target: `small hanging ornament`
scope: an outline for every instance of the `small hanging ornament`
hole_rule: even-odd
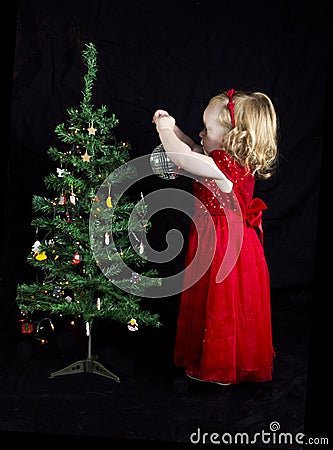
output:
[[[91,156],[92,155],[88,155],[87,150],[85,152],[81,157],[84,162],[90,162]]]
[[[76,265],[80,263],[82,260],[82,256],[77,252],[76,252],[73,257],[72,261],[72,265]]]
[[[57,176],[60,178],[64,177],[65,169],[61,168],[57,168],[56,171],[57,169]]]
[[[142,241],[141,240],[139,247],[139,253],[141,256],[144,252],[144,245]]]
[[[96,131],[96,127],[95,129],[93,125],[93,120],[91,123],[91,127],[90,125],[88,129],[88,134],[91,135],[95,135]]]
[[[60,168],[57,168],[57,176],[60,178],[64,177],[65,169],[62,168],[62,157],[60,157]]]
[[[138,326],[137,322],[133,317],[127,324],[128,329],[131,331],[136,331],[138,330]]]
[[[75,205],[76,201],[76,199],[75,195],[73,191],[73,186],[72,184],[70,198],[70,203],[73,205]]]
[[[71,222],[71,217],[70,213],[67,212],[65,215],[66,215],[66,218],[68,223]]]
[[[36,254],[35,259],[39,261],[42,261],[47,259],[46,251],[41,251],[43,252],[38,252],[40,253]]]
[[[113,207],[112,202],[111,196],[108,196],[106,200],[106,204],[108,208],[112,208]]]
[[[58,205],[62,205],[61,206],[66,204],[66,196],[63,194],[61,194],[59,198]]]
[[[98,296],[96,303],[97,309],[100,310],[101,308],[101,301],[99,297]]]
[[[41,244],[39,240],[36,240],[32,247],[32,250],[31,251],[34,257],[39,253],[40,246]]]
[[[70,303],[72,300],[72,296],[71,298],[68,294],[65,298],[66,302]]]
[[[21,325],[21,333],[24,334],[32,334],[34,331],[34,325],[30,322],[23,322]]]
[[[57,299],[61,297],[64,293],[63,289],[60,286],[56,286],[54,290],[53,291],[52,296]]]
[[[104,239],[105,245],[109,245],[110,243],[110,234],[111,233],[107,232],[106,231]]]
[[[141,278],[138,273],[134,272],[133,271],[131,277],[130,282],[134,284],[135,284],[139,282]]]
[[[108,208],[112,208],[113,207],[112,203],[111,194],[111,185],[109,185],[108,196],[106,200],[106,204]]]

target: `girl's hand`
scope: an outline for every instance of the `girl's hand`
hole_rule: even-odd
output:
[[[162,130],[167,129],[174,130],[175,124],[175,119],[171,116],[170,116],[168,112],[163,110],[159,109],[154,114],[152,122],[156,124],[157,131],[159,132]]]
[[[161,109],[157,109],[159,110],[156,110],[153,116],[152,122],[155,123],[156,123],[156,120],[161,117],[165,116],[169,116],[169,113],[166,111]]]

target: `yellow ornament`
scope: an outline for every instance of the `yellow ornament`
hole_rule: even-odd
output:
[[[128,329],[131,331],[137,331],[138,329],[138,324],[136,320],[137,319],[132,318],[127,324]]]
[[[108,196],[106,200],[106,204],[108,208],[112,208],[113,204],[112,206],[112,201],[110,196]]]
[[[94,129],[93,123],[93,121],[91,125],[88,129],[89,136],[90,135],[95,135],[96,129],[95,127]]]
[[[47,256],[45,251],[41,251],[43,252],[38,253],[35,258],[37,259],[35,260],[42,261],[44,260],[47,259]]]
[[[91,156],[92,155],[88,155],[87,150],[81,157],[84,162],[90,162]]]

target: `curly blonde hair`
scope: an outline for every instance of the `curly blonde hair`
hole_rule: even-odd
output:
[[[223,148],[244,167],[259,178],[266,179],[270,177],[274,172],[276,168],[277,156],[277,136],[278,122],[276,113],[272,102],[266,94],[259,92],[234,91],[232,99],[234,103],[234,115],[235,127],[232,126],[232,121],[231,112],[228,107],[229,99],[227,92],[223,92],[210,99],[209,104],[217,105],[220,109],[218,117],[222,126],[229,130],[222,143]]]

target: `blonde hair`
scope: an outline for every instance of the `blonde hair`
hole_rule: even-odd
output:
[[[276,112],[272,102],[268,96],[260,92],[254,92],[234,91],[232,98],[234,105],[234,115],[235,127],[232,127],[232,121],[231,112],[228,107],[229,99],[227,92],[224,92],[213,97],[208,103],[220,106],[220,111],[218,117],[220,122],[223,127],[229,130],[222,143],[223,148],[244,167],[259,178],[266,179],[270,177],[275,171],[277,159],[277,132],[278,124]]]

